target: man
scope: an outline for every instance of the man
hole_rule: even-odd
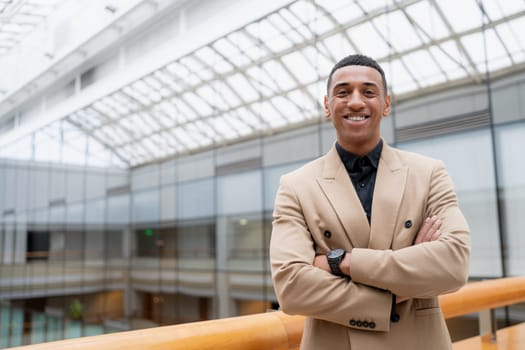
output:
[[[287,313],[306,315],[301,350],[348,349],[359,350],[402,349],[451,350],[451,342],[438,301],[438,295],[458,290],[467,280],[470,249],[469,227],[459,209],[451,181],[442,162],[389,147],[380,136],[380,122],[389,114],[391,102],[383,69],[373,59],[360,55],[351,55],[338,62],[331,71],[324,103],[325,115],[332,120],[338,140],[327,154],[282,177],[276,198],[270,254],[275,291],[282,310]]]

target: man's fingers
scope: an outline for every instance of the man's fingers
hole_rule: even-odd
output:
[[[431,240],[429,241],[434,241],[440,238],[441,234],[441,232],[442,231],[438,230],[431,236]]]
[[[415,243],[416,244],[433,241],[437,239],[441,236],[441,233],[439,232],[442,222],[436,215],[430,218],[426,218],[423,224],[420,229],[416,238]]]
[[[433,223],[434,217],[430,218],[426,218],[423,225],[422,226],[420,230],[420,232],[424,235],[428,232],[431,227]]]
[[[431,227],[432,225],[431,218],[428,218],[428,216],[425,220],[418,233],[415,242],[415,244],[419,244],[419,243],[423,242],[424,239],[427,233]]]
[[[427,241],[432,241],[435,239],[432,239],[441,226],[441,220],[436,217],[426,237],[427,237]]]

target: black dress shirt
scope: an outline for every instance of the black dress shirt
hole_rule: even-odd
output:
[[[336,146],[337,151],[352,181],[368,220],[370,224],[371,216],[372,202],[376,176],[383,144],[381,139],[374,149],[364,156],[363,157],[359,157],[345,150],[336,142]]]

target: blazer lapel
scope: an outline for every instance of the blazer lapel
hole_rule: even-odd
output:
[[[384,144],[376,177],[372,206],[370,240],[368,246],[371,249],[390,249],[395,232],[396,224],[401,203],[405,189],[407,176],[407,167],[402,164],[397,155],[385,142]]]
[[[322,177],[317,180],[322,190],[338,217],[342,226],[353,247],[367,248],[370,228],[362,206],[348,174],[334,146],[327,154],[322,175]]]

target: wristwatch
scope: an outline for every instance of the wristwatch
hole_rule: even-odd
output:
[[[340,267],[340,264],[344,257],[345,257],[346,251],[342,249],[338,248],[330,251],[326,254],[329,266],[330,266],[331,273],[338,276],[347,276],[341,271]]]

